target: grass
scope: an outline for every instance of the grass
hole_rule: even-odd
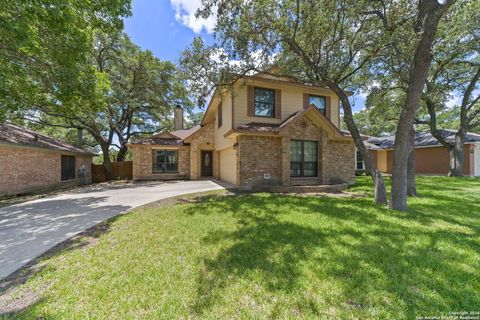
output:
[[[418,187],[421,197],[409,200],[409,212],[394,212],[372,204],[369,180],[363,176],[350,191],[368,192],[367,196],[350,198],[276,195],[272,194],[215,195],[180,203],[140,209],[112,221],[94,244],[63,251],[42,261],[43,268],[10,295],[20,299],[28,293],[36,297],[16,313],[5,316],[15,318],[79,319],[88,318],[119,319],[178,319],[190,318],[213,319],[237,318],[246,319],[306,318],[359,319],[412,319],[423,316],[437,316],[459,311],[478,311],[480,304],[480,180],[465,178],[418,177]]]

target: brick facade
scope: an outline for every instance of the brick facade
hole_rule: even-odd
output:
[[[239,184],[248,187],[265,184],[289,186],[294,185],[308,185],[344,183],[353,181],[355,173],[354,142],[347,140],[330,140],[325,129],[319,127],[306,117],[301,117],[290,124],[286,133],[279,137],[245,135],[237,137],[239,162]],[[318,177],[292,178],[290,169],[291,153],[291,140],[303,140],[318,141]],[[269,180],[264,179],[265,172],[271,175]]]
[[[215,141],[214,122],[210,122],[196,132],[186,141],[184,145],[176,146],[167,146],[143,144],[135,144],[129,145],[133,152],[133,180],[161,180],[184,179],[197,179],[201,177],[200,167],[201,169],[201,151],[215,151]],[[153,152],[160,149],[178,150],[178,173],[153,173]],[[218,178],[219,165],[217,152],[213,152],[213,164],[213,176]]]
[[[282,179],[282,141],[280,137],[252,136],[245,135],[238,138],[237,154],[239,158],[239,163],[238,167],[239,173],[239,184],[243,186],[254,186],[260,184],[271,184],[276,185],[281,183]],[[270,174],[270,179],[264,180],[264,174]]]
[[[157,180],[188,179],[190,176],[190,152],[188,146],[181,146],[176,148],[168,147],[163,148],[159,146],[149,145],[133,145],[131,146],[133,153],[133,180]],[[153,153],[160,149],[178,150],[178,173],[153,173]]]
[[[191,179],[197,179],[201,177],[201,171],[200,173],[201,163],[201,150],[210,151],[215,151],[215,121],[211,121],[196,132],[193,135],[189,140],[190,144],[190,169]],[[219,157],[217,152],[213,152],[213,176],[218,179],[219,173],[219,165],[218,161]]]
[[[283,185],[288,186],[292,184],[317,184],[324,183],[325,179],[323,177],[323,165],[325,161],[327,139],[327,135],[324,129],[318,127],[307,118],[303,117],[296,120],[288,127],[288,134],[283,137],[283,167],[282,171],[283,177]],[[291,151],[290,140],[302,140],[317,141],[318,145],[318,173],[317,177],[299,178],[292,178],[290,169]]]
[[[11,146],[0,146],[0,195],[21,193],[47,190],[60,187],[65,185],[74,185],[79,183],[78,176],[78,172],[82,163],[85,167],[86,171],[85,183],[91,183],[91,156],[87,155],[75,155],[75,166],[76,180],[61,181],[61,155],[74,155],[70,153],[63,153],[46,149]]]
[[[236,137],[233,149],[235,155],[228,159],[237,163],[220,163],[220,151],[215,149],[215,120],[206,124],[192,135],[184,140],[185,145],[176,147],[170,146],[164,149],[179,149],[179,174],[158,174],[152,173],[152,153],[154,149],[163,149],[158,145],[131,145],[133,152],[133,180],[154,179],[196,179],[201,178],[201,154],[203,150],[213,151],[213,178],[219,178],[220,166],[231,167],[236,173],[228,175],[241,186],[248,188],[260,185],[280,186],[334,184],[354,181],[355,167],[355,150],[353,141],[342,136],[332,139],[322,124],[314,123],[309,117],[304,115],[294,120],[278,134],[241,134]],[[318,141],[318,173],[316,177],[292,178],[290,169],[291,153],[291,140],[303,140]]]
[[[354,142],[329,140],[324,149],[327,153],[323,156],[324,161],[323,180],[325,184],[334,184],[347,182],[349,183],[354,181],[355,177],[355,147]]]

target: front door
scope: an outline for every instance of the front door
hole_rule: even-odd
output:
[[[212,158],[213,152],[211,151],[202,151],[201,154],[201,170],[202,176],[206,177],[208,176],[212,176],[213,172],[213,163]]]

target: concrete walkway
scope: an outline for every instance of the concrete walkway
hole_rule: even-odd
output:
[[[109,218],[144,204],[174,196],[207,191],[225,189],[222,186],[212,181],[204,180],[196,181],[148,182],[143,183],[95,185],[49,197],[0,208],[0,279],[8,275],[52,247],[76,234]]]

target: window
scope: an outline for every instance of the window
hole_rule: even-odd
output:
[[[291,177],[314,177],[318,176],[318,145],[317,141],[291,140]]]
[[[326,98],[323,96],[309,95],[308,100],[308,104],[310,105],[312,104],[316,106],[317,108],[318,109],[325,114],[326,112]]]
[[[357,149],[356,151],[356,170],[363,170],[364,168],[364,163],[361,155],[359,151]]]
[[[275,117],[275,90],[271,89],[258,88],[254,88],[254,116],[271,117]]]
[[[75,156],[63,155],[61,157],[61,179],[62,181],[75,179]]]
[[[178,173],[178,154],[177,150],[154,150],[153,155],[153,167],[152,171],[155,173]]]
[[[222,111],[222,104],[220,103],[218,107],[218,112],[217,110],[218,114],[217,115],[218,127],[219,129],[222,125],[222,119],[223,121],[222,116],[223,118]]]

